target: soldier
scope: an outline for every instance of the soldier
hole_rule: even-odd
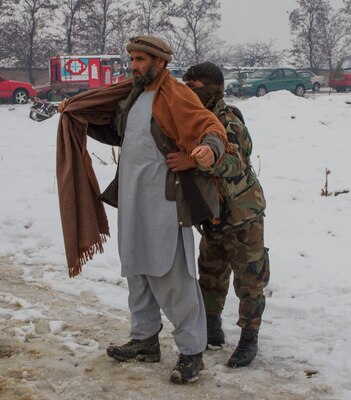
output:
[[[242,328],[239,342],[228,362],[229,367],[238,367],[248,365],[255,358],[258,348],[258,334],[265,305],[265,297],[263,291],[269,280],[269,266],[268,249],[264,247],[264,212],[266,205],[264,194],[256,175],[251,166],[250,157],[252,150],[252,142],[241,112],[235,107],[226,105],[223,99],[223,91],[224,79],[221,70],[214,64],[207,62],[189,68],[183,78],[186,84],[198,95],[205,107],[214,113],[226,129],[228,139],[232,144],[234,153],[238,151],[244,164],[239,163],[237,155],[226,155],[225,161],[219,166],[208,168],[207,172],[216,177],[220,193],[220,218],[206,221],[202,226],[202,234],[198,264],[200,278],[199,281],[206,309],[207,323],[208,345],[221,347],[225,340],[222,324],[221,316],[229,286],[231,270],[234,274],[234,290],[240,301],[238,325]],[[178,152],[169,154],[167,158],[170,170],[177,171],[196,167],[202,170],[193,160]]]

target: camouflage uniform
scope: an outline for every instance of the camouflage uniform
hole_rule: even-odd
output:
[[[268,249],[264,247],[264,229],[263,218],[266,204],[263,191],[255,174],[251,167],[249,158],[252,150],[252,142],[239,110],[224,103],[222,98],[216,105],[213,111],[226,128],[228,138],[236,152],[239,152],[246,166],[244,170],[236,158],[228,155],[220,166],[212,168],[209,173],[217,177],[221,200],[221,213],[220,218],[203,224],[203,233],[200,245],[200,255],[198,261],[200,277],[199,281],[203,296],[207,315],[220,315],[223,309],[229,286],[231,270],[234,272],[234,290],[240,300],[239,307],[239,319],[237,323],[240,327],[258,330],[261,323],[261,319],[265,306],[265,297],[262,290],[267,286],[269,279],[269,266]]]

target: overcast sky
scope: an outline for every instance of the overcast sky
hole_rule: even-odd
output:
[[[290,37],[290,32],[288,18],[288,13],[297,7],[297,0],[220,0],[222,18],[221,27],[217,32],[218,36],[223,39],[229,44],[235,44],[258,41],[267,41],[272,38],[275,42],[275,47],[279,49],[284,49],[291,46]],[[343,4],[343,0],[330,0],[330,4],[336,9],[340,8]]]

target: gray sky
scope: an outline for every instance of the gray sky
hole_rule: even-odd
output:
[[[296,0],[220,0],[222,17],[221,28],[217,31],[217,35],[228,43],[233,45],[247,42],[274,40],[275,47],[282,50],[291,46],[290,37],[290,32],[287,13],[298,7]],[[336,9],[340,8],[343,4],[343,0],[330,0],[330,4]]]

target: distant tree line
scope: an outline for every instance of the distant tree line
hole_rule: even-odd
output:
[[[289,14],[290,31],[293,36],[293,46],[290,53],[297,66],[306,66],[313,70],[327,68],[331,71],[346,62],[351,63],[351,0],[343,0],[343,7],[337,10],[332,9],[329,0],[296,0],[299,6]]]
[[[140,34],[160,35],[170,43],[175,53],[175,60],[181,64],[197,63],[206,59],[213,50],[212,33],[217,29],[220,18],[219,10],[220,6],[219,0],[182,0],[177,2],[170,0],[62,0],[58,2],[54,0],[0,0],[0,61],[6,60],[8,65],[25,68],[30,82],[35,83],[35,69],[46,66],[49,58],[57,54],[98,54],[117,53],[121,55],[122,61],[126,61],[125,45],[130,37]]]
[[[124,63],[129,59],[125,51],[125,46],[129,38],[138,34],[158,35],[165,38],[174,50],[174,60],[181,65],[188,65],[208,60],[220,64],[229,64],[235,67],[262,67],[276,65],[287,61],[288,56],[297,66],[315,69],[327,67],[331,70],[351,57],[350,43],[351,21],[351,0],[344,0],[344,6],[338,10],[331,8],[329,0],[296,0],[298,7],[288,15],[293,42],[292,48],[284,51],[275,50],[274,41],[259,41],[238,45],[227,44],[216,36],[220,21],[220,0],[62,0],[58,2],[54,0],[0,0],[0,60],[11,66],[24,68],[27,72],[29,81],[35,84],[37,68],[46,67],[49,58],[58,54],[94,54],[119,53]]]

